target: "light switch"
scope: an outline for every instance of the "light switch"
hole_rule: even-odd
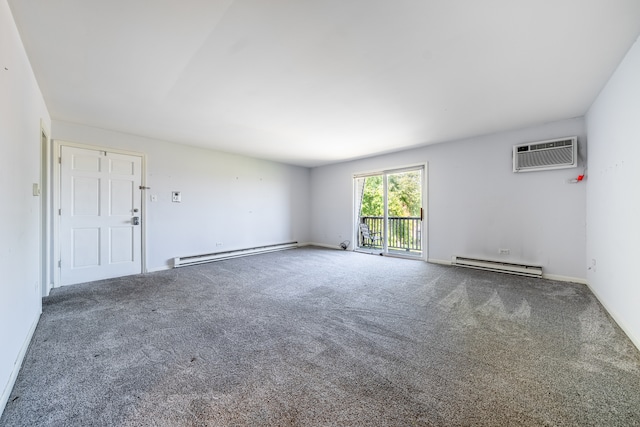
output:
[[[38,183],[33,183],[32,188],[32,192],[33,196],[39,196],[41,195],[41,191]]]

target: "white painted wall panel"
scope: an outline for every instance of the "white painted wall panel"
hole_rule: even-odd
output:
[[[22,361],[22,357],[41,311],[40,256],[40,208],[41,198],[32,195],[32,183],[40,183],[40,124],[42,119],[46,128],[50,128],[50,118],[40,90],[36,81],[6,1],[2,0],[0,6],[0,143],[2,153],[0,157],[0,193],[3,197],[0,206],[0,337],[0,414],[3,409]]]
[[[640,290],[636,265],[639,253],[640,230],[640,44],[637,40],[588,112],[586,120],[589,137],[589,174],[587,189],[587,262],[590,266],[587,277],[589,284],[612,315],[640,349],[640,311],[637,306],[640,301]]]
[[[146,191],[146,227],[147,267],[149,271],[169,268],[174,257],[193,255],[293,241],[308,242],[309,214],[309,169],[145,138],[54,120],[52,132],[54,139],[145,153],[147,157],[146,185],[152,189]],[[172,203],[171,191],[181,191],[181,203]],[[157,195],[157,202],[151,202],[151,195]]]
[[[311,240],[318,243],[336,245],[344,238],[352,239],[353,174],[428,162],[427,195],[428,258],[434,260],[450,261],[453,255],[460,255],[543,265],[545,274],[561,276],[581,281],[585,281],[585,184],[568,184],[567,180],[574,178],[582,171],[582,160],[579,168],[514,174],[512,170],[512,145],[527,142],[574,135],[579,137],[580,149],[584,154],[586,143],[584,120],[572,119],[515,131],[473,138],[313,169],[311,177],[312,203]],[[499,255],[498,248],[510,249],[510,255]]]

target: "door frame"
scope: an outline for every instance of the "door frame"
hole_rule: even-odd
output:
[[[53,239],[52,230],[52,214],[51,191],[52,187],[51,180],[51,144],[50,133],[44,121],[41,118],[40,129],[40,186],[41,208],[40,227],[41,245],[40,268],[41,283],[40,290],[40,297],[47,297],[53,284],[52,273],[52,243]]]
[[[423,212],[421,242],[422,251],[422,255],[419,257],[388,253],[387,246],[386,235],[383,244],[383,251],[378,255],[385,256],[428,261],[428,212],[428,162],[424,163],[412,164],[389,168],[365,171],[352,174],[352,216],[351,220],[352,228],[353,250],[358,251],[357,243],[359,238],[359,230],[356,225],[356,221],[359,217],[359,212],[356,212],[357,207],[356,200],[357,191],[356,184],[356,179],[371,176],[381,175],[386,176],[388,174],[419,169],[423,168],[422,179],[422,206]],[[386,227],[388,213],[386,208],[387,204],[387,184],[386,179],[383,179],[383,194],[385,210],[384,213],[384,222]]]
[[[52,193],[53,208],[51,213],[53,220],[52,241],[53,251],[53,255],[50,261],[54,272],[53,277],[52,288],[61,286],[59,261],[61,258],[60,216],[57,214],[61,208],[61,163],[60,163],[62,147],[71,147],[97,151],[101,151],[133,156],[141,158],[141,186],[147,189],[146,184],[146,153],[116,149],[108,147],[92,145],[61,140],[53,140],[53,152],[52,161],[53,165],[52,188],[51,195]],[[146,226],[147,214],[147,198],[143,188],[141,195],[141,261],[141,273],[147,273],[146,250],[146,240],[147,230]]]

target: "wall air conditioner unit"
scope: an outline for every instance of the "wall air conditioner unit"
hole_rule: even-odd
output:
[[[577,136],[523,144],[513,146],[513,172],[523,172],[570,168],[577,167]]]

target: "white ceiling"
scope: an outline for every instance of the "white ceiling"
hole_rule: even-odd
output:
[[[640,0],[106,0],[8,0],[51,115],[55,119],[294,164],[312,166],[583,115],[640,33]]]

